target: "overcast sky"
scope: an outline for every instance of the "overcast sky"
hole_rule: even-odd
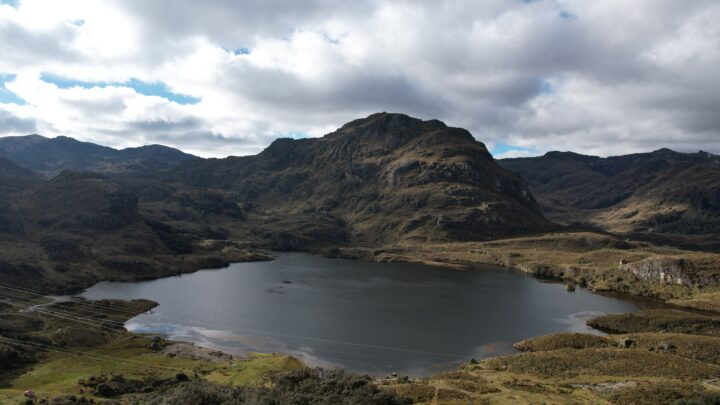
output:
[[[720,154],[720,2],[716,0],[483,0],[402,0],[384,1],[362,0],[0,0],[0,136],[38,133],[52,137],[60,134],[115,147],[160,143],[203,156],[244,155],[259,152],[276,137],[322,136],[348,121],[380,111],[401,112],[424,119],[438,118],[453,126],[467,128],[498,157],[536,155],[549,150],[569,150],[601,156],[668,148],[684,151],[705,150]]]

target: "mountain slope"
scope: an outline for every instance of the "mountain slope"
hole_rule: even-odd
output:
[[[87,286],[104,279],[132,280],[165,276],[205,268],[222,266],[231,261],[241,261],[261,257],[242,247],[236,248],[230,243],[219,248],[193,245],[200,239],[205,239],[206,235],[179,231],[167,225],[148,220],[141,215],[136,196],[133,191],[105,176],[90,172],[66,171],[49,180],[38,179],[27,186],[0,195],[0,224],[0,283],[59,291]],[[202,224],[197,224],[198,229],[204,229]]]
[[[438,121],[423,121],[403,115],[382,113],[352,122],[320,139],[279,139],[258,155],[220,159],[189,159],[172,169],[114,172],[112,176],[85,171],[63,171],[47,181],[9,161],[0,159],[9,184],[0,221],[0,281],[24,284],[37,283],[58,288],[87,285],[101,279],[136,279],[170,274],[260,257],[248,249],[248,243],[281,249],[315,249],[348,245],[380,248],[389,244],[492,239],[501,236],[543,232],[555,227],[542,216],[523,179],[499,166],[481,143],[463,129],[451,128]],[[120,155],[169,163],[181,156],[166,148],[150,147],[119,151],[66,138],[50,140],[33,137],[4,142],[5,152],[28,164],[41,166],[47,174],[68,164],[64,161],[80,153],[73,164],[98,168]]]
[[[7,192],[20,190],[40,181],[40,176],[30,170],[25,169],[6,159],[0,158],[0,194]]]
[[[197,189],[218,189],[226,191],[225,198],[245,208],[253,235],[260,235],[274,245],[285,248],[299,248],[306,245],[348,241],[370,244],[403,241],[456,240],[475,240],[543,231],[552,228],[539,212],[538,207],[522,178],[498,166],[482,143],[475,141],[467,130],[448,127],[438,120],[423,121],[400,114],[379,113],[349,123],[322,138],[294,140],[280,138],[257,156],[188,161],[174,170],[173,179],[177,183]]]
[[[195,156],[188,154],[176,149],[160,145],[148,145],[139,147],[123,149],[118,151],[121,158],[129,160],[151,160],[170,166],[174,166],[187,160],[195,158]]]
[[[103,173],[117,173],[159,169],[171,167],[195,157],[172,148],[155,145],[120,150],[85,142],[78,141],[72,138],[62,136],[55,138],[47,138],[37,135],[30,135],[21,137],[8,137],[0,138],[0,157],[10,160],[20,166],[40,172],[51,177],[65,170],[87,170]]]
[[[13,207],[13,200],[18,193],[35,185],[41,182],[40,176],[29,170],[20,167],[8,160],[0,158],[0,235],[5,234],[22,233],[24,229],[22,223],[18,218],[18,214]]]
[[[695,153],[679,153],[664,148],[653,152],[603,158],[566,152],[551,152],[541,157],[508,159],[501,160],[500,164],[527,179],[544,212],[549,218],[561,222],[589,222],[612,231],[629,232],[651,232],[693,234],[709,234],[720,233],[720,157],[703,152]]]

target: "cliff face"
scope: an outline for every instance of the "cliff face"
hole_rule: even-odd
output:
[[[688,285],[692,283],[691,267],[690,263],[682,259],[678,259],[665,257],[652,257],[637,262],[629,263],[621,263],[620,268],[631,273],[640,279],[644,281],[663,284],[673,284]]]
[[[621,261],[619,268],[623,271],[629,272],[642,281],[658,284],[674,284],[693,287],[702,286],[717,286],[720,281],[718,270],[717,257],[705,255],[698,255],[694,257],[660,256],[651,256],[639,261],[627,262]]]
[[[300,246],[306,243],[347,241],[373,243],[402,241],[479,240],[525,233],[538,232],[552,228],[539,212],[538,206],[522,178],[498,166],[482,143],[475,141],[467,130],[448,127],[440,121],[424,121],[399,114],[380,113],[349,123],[322,138],[297,140],[279,139],[257,156],[186,162],[174,171],[173,180],[185,186],[200,189],[214,188],[230,192],[240,205],[249,208],[247,218],[252,228],[269,240],[284,245]]]

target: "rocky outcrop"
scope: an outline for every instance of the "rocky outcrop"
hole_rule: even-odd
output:
[[[691,266],[688,260],[669,257],[652,257],[637,262],[627,263],[621,261],[620,268],[631,273],[642,280],[655,283],[689,285],[692,281],[690,272]]]

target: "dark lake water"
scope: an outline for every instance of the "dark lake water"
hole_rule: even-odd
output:
[[[280,352],[294,354],[307,364],[328,367],[339,366],[355,372],[384,375],[392,371],[412,375],[426,375],[455,368],[460,362],[514,352],[512,343],[532,336],[565,331],[591,332],[584,322],[589,317],[604,313],[636,311],[639,306],[630,302],[594,294],[581,289],[571,293],[561,284],[545,283],[519,272],[492,266],[476,271],[460,271],[413,264],[383,263],[324,258],[303,254],[277,254],[275,261],[234,264],[225,269],[200,271],[192,274],[136,283],[106,282],[95,285],[83,294],[88,298],[150,299],[160,303],[158,307],[129,321],[127,325],[131,331],[162,333],[173,339],[189,341],[239,354],[250,352]]]

